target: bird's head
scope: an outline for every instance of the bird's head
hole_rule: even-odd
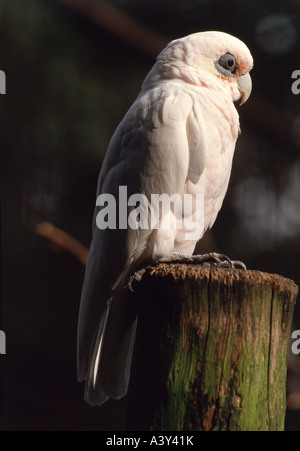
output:
[[[253,65],[253,60],[250,52],[246,45],[240,40],[226,33],[213,31],[195,33],[170,42],[166,48],[161,52],[157,59],[156,68],[156,80],[158,75],[161,79],[178,78],[190,83],[209,87],[213,89],[221,85],[225,87],[231,94],[233,102],[240,99],[240,104],[244,104],[250,95],[252,85],[249,73]]]

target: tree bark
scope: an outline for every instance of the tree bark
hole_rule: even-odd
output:
[[[129,391],[128,430],[204,431],[217,430],[239,431],[283,430],[286,410],[286,389],[287,357],[292,319],[298,288],[291,280],[275,275],[260,272],[182,264],[162,264],[149,268],[141,281],[135,288],[134,298],[138,305],[138,325],[131,380]]]

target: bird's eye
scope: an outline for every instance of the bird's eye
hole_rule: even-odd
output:
[[[229,76],[231,76],[235,74],[237,67],[236,61],[234,56],[229,53],[225,53],[227,54],[222,55],[216,64],[217,69],[224,75]]]

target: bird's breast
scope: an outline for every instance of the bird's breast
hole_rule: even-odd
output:
[[[239,131],[239,121],[238,114],[233,103],[226,96],[222,98],[220,93],[208,93],[204,100],[204,96],[199,96],[197,100],[194,104],[194,113],[199,125],[199,133],[204,133],[205,150],[205,164],[204,169],[196,185],[187,179],[185,187],[185,193],[200,194],[204,195],[204,229],[211,228],[222,205],[227,189],[230,177],[236,141]]]

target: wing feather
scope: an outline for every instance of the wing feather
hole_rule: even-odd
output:
[[[139,264],[151,258],[153,251],[149,245],[152,230],[112,229],[99,230],[95,225],[96,214],[100,210],[96,208],[94,218],[93,237],[82,292],[78,329],[78,380],[86,380],[86,399],[91,404],[102,404],[108,397],[116,399],[122,397],[127,390],[136,324],[136,314],[133,306],[122,300],[122,289],[129,276]],[[118,206],[119,194],[119,186],[127,186],[127,198],[136,193],[142,193],[150,200],[152,193],[182,194],[188,173],[193,180],[202,172],[205,157],[197,161],[196,153],[199,149],[195,121],[189,118],[193,107],[193,100],[190,94],[174,83],[169,83],[141,93],[118,127],[112,138],[100,173],[97,191],[97,196],[107,192],[114,196]],[[117,208],[117,225],[119,212]]]

